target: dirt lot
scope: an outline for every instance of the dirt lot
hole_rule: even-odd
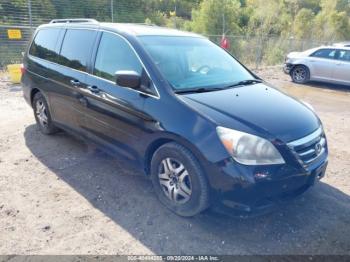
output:
[[[31,109],[23,100],[20,86],[12,86],[3,79],[0,84],[0,254],[350,254],[350,88],[323,84],[314,84],[303,86],[291,84],[289,78],[281,73],[279,69],[271,69],[257,72],[269,82],[313,105],[324,123],[329,142],[330,152],[329,166],[326,177],[303,196],[271,214],[249,219],[233,218],[218,216],[209,211],[194,218],[188,219],[175,216],[158,202],[152,190],[151,183],[136,170],[119,160],[102,153],[63,133],[53,136],[45,136],[39,133],[35,125]]]

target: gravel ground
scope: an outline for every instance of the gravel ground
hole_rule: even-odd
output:
[[[330,152],[329,167],[325,178],[300,198],[270,214],[248,219],[224,217],[208,211],[194,218],[182,218],[172,214],[158,202],[152,190],[151,183],[136,170],[120,160],[107,155],[64,133],[53,136],[43,136],[36,128],[32,111],[23,99],[20,86],[12,86],[3,78],[0,84],[0,254],[350,254],[350,88],[323,84],[314,84],[302,86],[292,84],[288,77],[275,68],[256,72],[267,81],[287,92],[312,104],[324,123],[329,142]]]

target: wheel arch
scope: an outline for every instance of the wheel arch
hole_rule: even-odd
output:
[[[292,81],[298,84],[304,84],[308,82],[312,79],[310,67],[307,64],[303,63],[297,63],[291,68],[290,72],[290,76],[292,79]],[[299,67],[300,68],[304,68],[305,74],[306,74],[304,78],[304,79],[297,80],[299,79],[294,79],[294,70]]]
[[[37,88],[33,88],[31,91],[30,96],[30,101],[32,108],[33,106],[33,101],[35,94],[39,93],[41,91]]]
[[[173,142],[177,143],[188,149],[197,159],[200,166],[203,170],[205,173],[205,169],[202,163],[205,158],[203,155],[197,148],[194,144],[185,139],[174,134],[168,133],[167,133],[163,135],[163,136],[156,139],[149,144],[145,152],[144,159],[144,170],[147,177],[150,173],[150,166],[152,158],[157,149],[164,145],[165,144]]]
[[[307,67],[307,69],[310,75],[310,68],[307,64],[303,63],[299,62],[301,63],[296,63],[292,65],[290,72],[290,76],[291,75],[293,70],[294,70],[295,67],[300,66],[304,66],[306,69]]]

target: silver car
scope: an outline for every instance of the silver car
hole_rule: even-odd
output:
[[[342,45],[335,45],[333,46],[323,46],[301,52],[292,52],[287,55],[284,67],[284,72],[291,75],[292,81],[298,83],[305,83],[309,81],[318,81],[349,85],[350,85],[350,47]]]

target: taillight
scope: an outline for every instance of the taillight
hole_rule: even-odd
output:
[[[21,64],[20,71],[21,69],[21,74],[24,74],[26,70],[26,67],[25,69],[24,64]]]

